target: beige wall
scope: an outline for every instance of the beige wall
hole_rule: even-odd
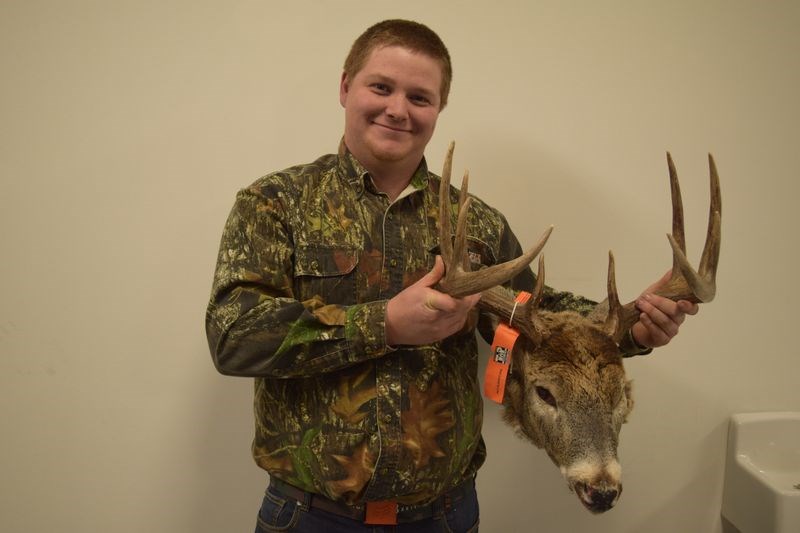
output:
[[[631,299],[669,266],[669,213],[665,150],[671,150],[683,179],[691,254],[697,258],[705,225],[707,192],[705,152],[713,151],[720,169],[725,207],[718,301],[704,308],[671,346],[626,364],[635,384],[637,407],[621,438],[625,491],[617,508],[600,517],[583,512],[543,453],[518,440],[499,422],[497,409],[487,405],[486,436],[490,457],[479,478],[484,531],[718,532],[727,418],[738,411],[800,410],[800,355],[795,341],[800,125],[800,4],[793,1],[552,2],[526,1],[463,2],[51,1],[0,3],[0,219],[2,223],[0,293],[0,531],[226,532],[251,530],[265,478],[249,459],[251,382],[215,374],[204,342],[203,320],[219,235],[236,190],[262,174],[335,150],[343,126],[336,90],[341,62],[352,39],[370,23],[386,17],[417,18],[440,32],[455,59],[453,94],[427,155],[437,169],[449,139],[458,140],[456,168],[470,167],[474,192],[505,212],[524,244],[531,244],[547,223],[558,226],[547,248],[549,283],[602,298],[607,249],[616,251],[621,297]]]

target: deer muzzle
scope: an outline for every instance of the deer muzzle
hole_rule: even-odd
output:
[[[621,476],[621,468],[616,458],[608,461],[594,461],[588,460],[580,461],[561,470],[565,477],[571,490],[575,493],[582,504],[593,513],[603,513],[615,506],[622,491]]]

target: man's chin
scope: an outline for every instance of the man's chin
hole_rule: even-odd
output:
[[[393,163],[402,161],[411,155],[411,151],[409,148],[398,143],[389,143],[384,142],[373,144],[370,148],[374,158],[379,161],[389,163]]]
[[[394,163],[399,162],[404,160],[405,156],[404,154],[396,151],[384,150],[374,150],[373,153],[374,158],[378,161],[386,163]]]

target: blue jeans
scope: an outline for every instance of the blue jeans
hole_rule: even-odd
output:
[[[474,483],[462,499],[452,502],[447,509],[440,505],[432,517],[414,522],[400,524],[395,526],[381,526],[367,525],[360,521],[330,513],[316,508],[309,508],[308,501],[297,501],[279,494],[271,486],[267,489],[257,520],[255,533],[290,532],[299,533],[478,533],[479,509]]]

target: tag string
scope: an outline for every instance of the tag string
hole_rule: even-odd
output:
[[[514,304],[509,321],[509,326],[513,327],[513,321],[516,310],[519,303],[519,301],[515,300]]]
[[[512,310],[508,325],[513,328],[513,321],[517,307],[519,303],[525,303],[531,298],[531,294],[525,291],[520,291],[517,295],[514,302],[514,306]]]

